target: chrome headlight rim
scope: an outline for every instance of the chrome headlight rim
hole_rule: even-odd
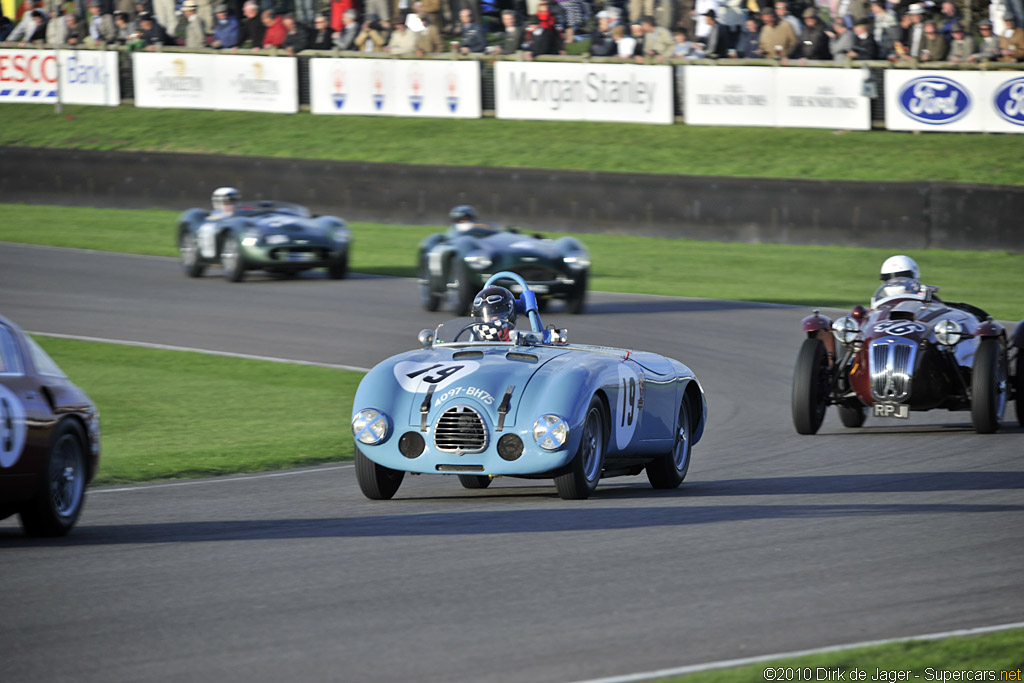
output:
[[[860,334],[860,326],[854,318],[848,316],[844,316],[834,321],[832,325],[832,331],[833,335],[837,341],[843,344],[850,344],[857,340]]]
[[[276,234],[267,235],[264,239],[265,244],[269,246],[275,246],[285,244],[291,241],[291,238],[287,235],[283,233],[274,233]]]
[[[588,269],[592,264],[586,251],[578,250],[570,253],[563,257],[563,261],[568,268],[578,271]]]
[[[464,258],[464,262],[473,269],[479,271],[483,270],[489,267],[493,264],[493,260],[484,250],[475,250],[468,253]]]
[[[569,429],[568,421],[560,415],[554,414],[543,414],[535,421],[532,432],[534,440],[538,447],[550,451],[554,451],[564,446],[568,439]]]
[[[390,431],[390,421],[388,417],[383,411],[372,408],[367,408],[359,411],[352,419],[352,429],[353,435],[357,441],[366,445],[377,445],[386,439]]]
[[[242,235],[241,244],[246,247],[252,247],[258,245],[263,237],[258,231],[248,230]]]
[[[934,333],[937,343],[943,346],[952,347],[964,339],[964,332],[963,328],[956,320],[946,319],[937,323],[934,328]]]
[[[333,231],[332,236],[334,241],[339,244],[347,244],[350,239],[350,234],[348,230],[342,228],[338,228]]]

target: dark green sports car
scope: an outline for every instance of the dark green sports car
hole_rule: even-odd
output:
[[[316,268],[325,268],[331,279],[341,279],[347,276],[350,234],[346,221],[334,216],[312,216],[306,208],[297,204],[273,201],[261,201],[212,211],[195,208],[185,212],[179,217],[177,237],[183,269],[189,277],[200,277],[208,265],[221,265],[225,279],[234,282],[242,280],[247,270],[259,270],[290,275]]]

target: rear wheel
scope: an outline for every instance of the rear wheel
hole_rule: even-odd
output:
[[[419,271],[421,300],[425,310],[432,312],[437,311],[440,305],[443,296],[432,288],[431,283],[431,275],[428,263],[427,256],[424,254],[420,262],[420,267]]]
[[[566,309],[571,314],[581,314],[584,310],[587,286],[588,272],[584,271],[577,276],[576,281],[570,294],[566,302]]]
[[[357,481],[362,492],[366,497],[372,500],[390,500],[395,495],[403,480],[405,472],[391,469],[377,464],[362,454],[357,445],[354,452],[355,466]]]
[[[848,428],[857,428],[862,427],[866,419],[867,409],[863,406],[849,406],[841,404],[837,406],[840,419],[843,425]]]
[[[244,276],[244,265],[239,243],[235,236],[229,234],[224,237],[221,247],[220,260],[225,279],[231,282],[238,282],[242,280]]]
[[[975,355],[972,376],[972,402],[971,406],[972,422],[977,433],[993,433],[998,430],[1005,408],[1009,392],[1009,381],[1006,354],[998,340],[994,338],[986,338],[981,341]]]
[[[583,428],[583,432],[578,450],[568,467],[568,471],[554,479],[557,490],[562,499],[587,499],[596,488],[602,472],[605,448],[604,415],[604,405],[596,395],[592,400],[588,409]]]
[[[492,481],[491,477],[483,475],[465,475],[461,474],[457,475],[460,483],[465,489],[484,489],[488,488]]]
[[[86,476],[85,437],[78,425],[72,422],[65,421],[58,427],[50,450],[43,482],[37,495],[20,513],[21,524],[28,535],[53,537],[66,535],[76,523],[83,507]]]
[[[195,237],[191,232],[186,231],[181,233],[179,240],[179,250],[182,268],[187,276],[195,278],[201,276],[205,270],[205,266],[200,262],[198,246]]]
[[[684,395],[680,408],[677,423],[677,430],[672,451],[653,460],[646,465],[646,473],[653,488],[660,489],[673,489],[678,487],[685,478],[689,466],[692,447],[690,418],[689,397]]]
[[[817,338],[809,338],[804,341],[799,353],[794,373],[791,404],[794,425],[798,433],[807,435],[816,433],[822,424],[827,407],[828,362],[826,350],[821,340]]]

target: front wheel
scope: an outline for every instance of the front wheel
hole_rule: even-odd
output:
[[[79,517],[84,503],[85,482],[87,477],[84,435],[76,423],[66,421],[59,426],[55,434],[49,453],[45,475],[38,494],[20,513],[21,524],[28,535],[52,537],[67,535]]]
[[[203,273],[206,267],[200,262],[198,246],[194,234],[186,231],[181,233],[179,240],[179,250],[182,268],[187,276],[195,278],[200,277]]]
[[[791,402],[793,422],[797,432],[806,435],[815,434],[819,429],[823,421],[827,407],[828,377],[828,359],[824,345],[819,338],[809,338],[804,341],[799,353],[794,373]]]
[[[565,473],[555,477],[555,483],[559,496],[566,500],[587,499],[596,488],[602,472],[605,448],[604,405],[596,395],[592,400],[588,409],[578,450]]]
[[[405,472],[391,469],[377,464],[362,454],[357,445],[354,452],[355,466],[357,481],[362,492],[366,497],[372,500],[390,500],[395,494],[403,481]]]
[[[971,412],[973,425],[977,433],[993,433],[998,430],[1005,408],[1009,391],[1009,381],[1006,354],[998,340],[994,338],[986,338],[981,341],[975,355],[972,376],[972,397]]]
[[[674,445],[672,451],[653,460],[646,465],[646,472],[653,489],[676,489],[685,478],[690,463],[692,447],[690,417],[689,398],[684,395],[680,407]]]
[[[477,290],[470,284],[466,265],[460,261],[453,265],[453,272],[457,275],[455,294],[455,315],[458,317],[468,316],[471,311],[474,298]]]
[[[245,270],[239,243],[236,237],[229,234],[224,237],[221,248],[220,259],[225,279],[231,282],[238,282],[243,279]]]
[[[333,280],[339,280],[347,278],[348,268],[348,255],[346,254],[329,266],[327,270],[329,278]]]
[[[1015,387],[1016,396],[1015,400],[1018,422],[1021,427],[1024,427],[1024,348],[1018,348],[1016,352],[1016,364]]]
[[[571,314],[580,314],[584,311],[587,287],[587,283],[588,275],[587,271],[584,271],[577,276],[571,292],[566,301],[566,310]]]
[[[460,483],[465,489],[485,489],[489,487],[492,481],[491,477],[483,475],[465,475],[461,474],[457,475]]]
[[[420,287],[421,301],[426,311],[433,312],[437,311],[440,306],[443,295],[435,291],[430,284],[432,280],[427,257],[425,254],[421,259],[420,264]]]

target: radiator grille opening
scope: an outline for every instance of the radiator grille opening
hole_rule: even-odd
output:
[[[462,404],[448,409],[438,418],[434,431],[434,443],[438,451],[452,453],[480,453],[487,447],[487,434],[483,420],[479,413],[470,407]]]

